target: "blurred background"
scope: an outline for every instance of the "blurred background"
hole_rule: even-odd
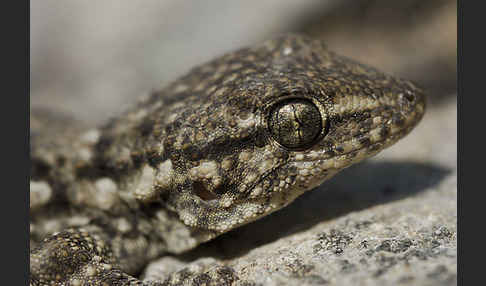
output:
[[[132,1],[99,0],[94,1],[31,1],[31,107],[40,106],[65,112],[91,123],[97,123],[118,112],[134,101],[137,97],[160,87],[184,73],[194,66],[230,50],[266,39],[282,32],[299,32],[323,39],[331,49],[388,72],[417,82],[427,89],[429,94],[429,104],[440,104],[447,98],[456,96],[457,2],[450,0],[404,0],[398,1],[376,0],[329,0],[201,1],[154,0]]]

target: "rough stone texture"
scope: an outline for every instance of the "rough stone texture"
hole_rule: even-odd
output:
[[[373,159],[344,171],[317,189],[305,194],[290,206],[261,220],[225,235],[196,249],[190,253],[179,258],[166,257],[150,265],[145,272],[146,278],[166,277],[167,273],[179,269],[202,269],[203,265],[208,269],[224,265],[230,267],[238,278],[232,285],[455,285],[457,281],[457,215],[456,102],[454,98],[439,105],[430,107],[420,126],[406,138]]]

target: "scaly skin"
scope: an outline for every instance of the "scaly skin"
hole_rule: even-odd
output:
[[[156,285],[160,282],[142,282],[133,278],[148,262],[166,253],[181,253],[223,233],[267,215],[287,205],[304,192],[314,188],[341,170],[377,153],[409,133],[420,120],[425,110],[424,93],[411,82],[395,78],[329,51],[321,42],[297,35],[284,35],[255,46],[229,53],[194,69],[162,90],[151,95],[101,128],[84,130],[71,123],[60,124],[48,114],[31,114],[31,244],[30,267],[32,285],[58,284],[63,285]],[[229,283],[237,278],[231,270],[223,267],[203,274],[182,275],[180,279],[166,280],[166,286],[187,281],[209,281],[214,284]]]

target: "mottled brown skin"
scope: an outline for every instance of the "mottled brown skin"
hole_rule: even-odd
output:
[[[297,35],[285,35],[252,47],[229,53],[194,69],[164,89],[142,100],[133,108],[112,120],[102,128],[79,132],[64,125],[53,131],[35,131],[55,128],[32,115],[31,159],[31,284],[98,285],[156,285],[160,282],[141,282],[130,276],[136,274],[150,261],[166,253],[180,253],[225,232],[264,216],[287,205],[302,193],[319,185],[344,168],[375,154],[404,136],[419,122],[425,110],[424,93],[412,83],[395,78],[329,51],[321,42]],[[213,269],[202,276],[194,274],[180,278],[191,282],[237,278],[227,269]],[[169,285],[182,282],[176,279],[164,282]]]

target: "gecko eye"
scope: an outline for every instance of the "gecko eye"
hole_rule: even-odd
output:
[[[268,122],[269,131],[272,137],[280,144],[285,147],[292,149],[299,149],[309,147],[319,136],[322,130],[323,122],[320,111],[314,103],[306,99],[297,99],[289,99],[278,103],[270,110],[270,114]]]

